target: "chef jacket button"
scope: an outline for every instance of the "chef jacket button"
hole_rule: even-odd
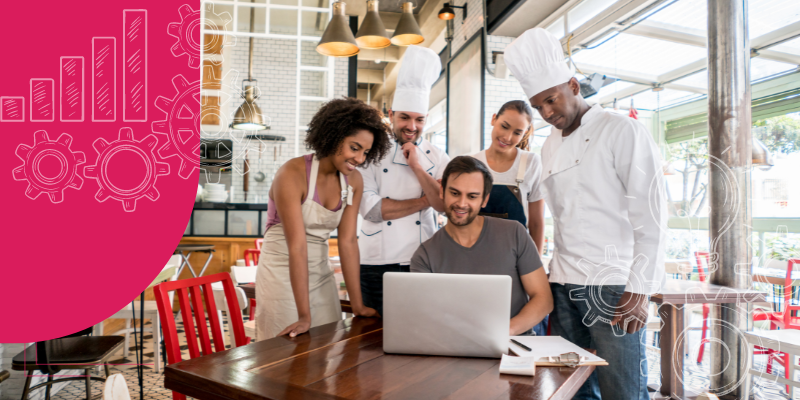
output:
[[[576,164],[579,163],[579,160],[576,160]]]
[[[432,173],[429,172],[429,175],[432,176]]]
[[[416,221],[417,226],[418,225],[421,225],[421,222],[420,221]]]
[[[388,169],[384,169],[383,171],[384,173],[388,173]]]
[[[590,140],[588,139],[584,140],[587,142]]]
[[[427,149],[426,154],[430,154],[430,150],[428,150]]]
[[[391,197],[387,196],[386,199],[389,199]]]
[[[550,170],[549,169],[548,174],[551,174],[552,172],[552,170]]]
[[[389,225],[392,225],[392,223],[393,222],[389,221],[388,220],[387,225],[391,226]]]

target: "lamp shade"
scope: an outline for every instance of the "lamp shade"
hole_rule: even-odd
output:
[[[439,12],[438,14],[438,18],[444,20],[450,20],[454,19],[455,15],[455,10],[451,7],[449,3],[445,3],[443,7]]]
[[[400,46],[416,45],[422,43],[424,39],[418,24],[413,14],[413,3],[407,2],[402,5],[402,13],[396,29],[391,39],[391,43]]]
[[[348,19],[345,13],[345,3],[338,1],[333,4],[333,15],[316,49],[318,53],[328,56],[337,57],[349,57],[358,54],[359,49],[356,41],[349,26]]]
[[[360,48],[371,49],[380,49],[390,46],[391,42],[388,36],[384,25],[380,17],[378,10],[379,1],[375,0],[371,0],[367,2],[367,13],[355,37],[356,42]]]
[[[251,85],[245,89],[245,101],[236,109],[231,127],[238,130],[247,130],[252,131],[270,129],[264,122],[263,116],[260,108],[255,102],[255,86]]]

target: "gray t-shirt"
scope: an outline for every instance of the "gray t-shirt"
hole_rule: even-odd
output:
[[[445,229],[440,229],[428,240],[420,245],[411,259],[410,272],[507,275],[512,279],[511,317],[516,316],[527,303],[529,299],[520,278],[540,268],[542,263],[535,245],[524,226],[516,221],[488,217],[484,217],[484,224],[479,238],[471,248],[466,248],[455,242]]]

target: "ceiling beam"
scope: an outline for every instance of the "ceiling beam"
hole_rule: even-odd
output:
[[[597,99],[596,101],[592,102],[593,98],[588,98],[587,102],[595,104],[599,104],[602,106],[609,105],[613,104],[614,99],[620,100],[627,97],[635,95],[639,93],[647,91],[652,89],[652,86],[637,85],[634,85],[618,91],[605,97]]]
[[[580,47],[582,43],[587,43],[608,31],[609,27],[616,22],[634,14],[654,2],[654,0],[619,0],[571,33],[571,40],[569,34],[560,40],[566,54],[568,50],[567,46],[568,40],[573,52]]]
[[[800,21],[798,21],[786,26],[753,39],[750,42],[751,48],[758,50],[790,39],[799,35],[800,35]]]
[[[708,62],[707,58],[703,58],[701,59],[681,67],[658,76],[657,82],[659,82],[663,84],[670,83],[673,81],[706,69]]]
[[[375,49],[361,49],[357,56],[359,61],[375,61],[379,60],[382,62],[398,62],[400,58],[399,51],[400,53],[400,48],[396,46],[390,46],[386,48],[374,50]]]
[[[658,81],[658,77],[654,75],[645,74],[634,72],[595,66],[581,63],[576,63],[579,70],[585,74],[597,73],[621,80],[653,87]]]
[[[663,85],[664,88],[670,89],[688,92],[702,94],[707,95],[709,91],[705,88],[701,88],[693,86],[684,85],[680,84],[671,83]]]
[[[383,83],[383,70],[365,69],[357,69],[357,83]]]

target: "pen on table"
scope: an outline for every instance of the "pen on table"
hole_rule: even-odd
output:
[[[516,345],[527,351],[532,351],[532,349],[521,343],[513,339],[510,339],[511,342]]]

